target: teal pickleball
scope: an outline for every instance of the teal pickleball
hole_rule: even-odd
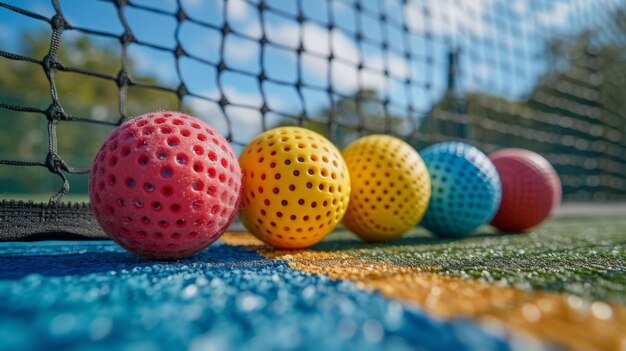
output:
[[[430,173],[432,189],[431,201],[421,224],[425,228],[437,236],[446,237],[463,237],[469,235],[477,228],[490,222],[497,212],[501,199],[501,184],[498,173],[493,163],[485,154],[475,147],[461,142],[445,142],[430,146],[422,151],[421,155]]]

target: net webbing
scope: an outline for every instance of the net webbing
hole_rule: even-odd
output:
[[[67,142],[67,150],[85,149],[82,162],[71,162],[58,148],[66,140],[78,138],[59,130],[68,125],[86,134],[99,128],[107,133],[128,118],[145,111],[149,93],[169,97],[157,108],[189,111],[217,127],[239,151],[254,134],[281,124],[301,125],[323,133],[340,147],[369,132],[399,135],[419,150],[432,143],[448,140],[466,141],[488,152],[504,147],[524,147],[545,155],[561,175],[565,200],[618,200],[626,198],[626,122],[624,49],[626,41],[625,2],[606,0],[551,1],[451,1],[366,0],[282,1],[223,0],[218,2],[113,0],[80,3],[52,0],[49,11],[41,11],[20,1],[0,1],[0,17],[9,21],[40,22],[49,27],[49,43],[43,56],[30,56],[8,40],[0,41],[0,64],[10,71],[18,68],[46,76],[48,95],[44,102],[14,97],[30,93],[28,82],[18,86],[0,75],[0,123],[18,125],[35,115],[41,116],[34,125],[47,127],[45,157],[23,158],[17,145],[0,145],[0,193],[13,194],[12,185],[28,179],[17,171],[30,167],[46,169],[63,183],[43,208],[56,208],[75,182],[79,192],[86,192],[86,180],[95,147]],[[117,96],[116,109],[99,116],[94,110],[74,108],[79,103],[64,91],[69,89],[98,90],[105,84]],[[109,49],[97,41],[116,42],[116,70],[85,64],[63,49],[80,50],[77,37],[93,41],[84,51],[95,50],[102,56]],[[105,8],[116,17],[90,23],[99,8]],[[85,85],[61,87],[68,77],[84,77]],[[2,202],[0,216],[14,212],[17,203]],[[169,31],[167,36],[149,35],[150,31]],[[69,207],[77,211],[89,211],[88,207]],[[8,128],[5,135],[21,132]],[[23,203],[25,208],[40,208]]]

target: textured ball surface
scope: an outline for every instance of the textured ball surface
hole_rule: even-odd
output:
[[[501,198],[501,186],[499,177],[495,167],[486,155],[473,146],[458,142],[446,142],[434,145],[423,150],[421,154],[431,176],[432,192],[430,204],[422,222],[422,226],[439,236],[459,237],[468,235],[480,226],[489,223],[497,211]]]
[[[535,227],[545,220],[550,214],[561,203],[561,184],[557,173],[548,161],[540,155],[529,150],[509,148],[501,150],[493,153],[489,156],[498,171],[502,185],[502,200],[498,212],[490,224],[503,231],[519,232]]]
[[[229,143],[211,127],[199,119],[181,113],[160,111],[139,116],[124,123],[115,130],[98,151],[92,166],[89,185],[89,194],[94,214],[106,233],[121,246],[138,255],[160,259],[173,259],[189,256],[207,247],[223,233],[235,217],[241,194],[241,171],[235,155]]]
[[[372,135],[357,139],[342,152],[351,177],[351,191],[350,202],[343,223],[347,228],[365,240],[376,241],[392,240],[399,237],[418,223],[422,218],[427,208],[431,192],[431,186],[428,171],[421,157],[410,145],[395,137],[384,135]]]
[[[331,142],[322,136],[309,130],[297,127],[280,127],[265,132],[249,144],[240,157],[240,163],[242,168],[244,189],[240,218],[249,231],[264,242],[277,248],[292,249],[305,248],[318,242],[334,229],[344,216],[350,198],[350,179],[346,165],[341,155]]]

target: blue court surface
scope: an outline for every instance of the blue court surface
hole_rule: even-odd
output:
[[[442,321],[428,316],[415,307],[385,298],[379,294],[357,289],[353,283],[329,280],[326,276],[307,274],[293,269],[281,261],[267,259],[248,248],[217,243],[194,257],[176,262],[156,262],[135,257],[109,241],[65,242],[48,241],[33,243],[1,243],[0,248],[0,343],[3,350],[67,349],[72,350],[222,350],[238,349],[259,350],[414,350],[489,350],[528,349],[537,345],[512,337],[497,328],[490,328],[465,319]]]

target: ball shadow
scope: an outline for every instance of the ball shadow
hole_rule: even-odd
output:
[[[136,256],[128,252],[120,251],[95,252],[91,251],[80,253],[73,252],[66,254],[36,254],[36,247],[32,248],[33,253],[29,255],[28,250],[23,250],[19,253],[0,254],[0,280],[11,280],[20,279],[32,274],[38,274],[44,276],[78,276],[96,273],[114,272],[138,268],[156,266],[182,267],[197,264],[219,267],[230,266],[234,267],[238,266],[267,265],[268,261],[252,251],[242,247],[215,244],[191,257],[178,260],[165,261],[149,259]]]
[[[475,239],[490,239],[520,234],[516,233],[494,231],[489,228],[484,228],[469,236],[465,237],[439,237],[419,231],[419,235],[409,235],[398,239],[389,241],[371,242],[361,240],[355,235],[348,237],[343,236],[336,238],[329,236],[323,241],[309,248],[309,250],[320,251],[335,251],[370,248],[387,248],[405,246],[413,246],[417,245],[422,246],[440,245],[444,244],[455,243]]]

